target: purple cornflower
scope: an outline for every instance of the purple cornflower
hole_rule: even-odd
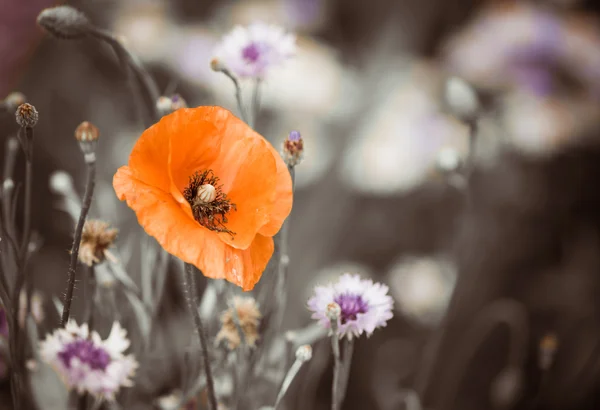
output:
[[[40,354],[43,360],[51,365],[59,375],[68,389],[76,389],[80,394],[87,392],[100,399],[113,400],[120,387],[128,387],[132,385],[132,378],[138,365],[133,355],[124,356],[123,352],[128,348],[130,343],[126,337],[126,331],[116,322],[114,323],[109,336],[106,340],[102,340],[97,332],[89,332],[87,324],[79,326],[73,321],[69,321],[65,329],[57,329],[40,343]]]
[[[269,69],[280,64],[295,54],[296,50],[296,39],[295,35],[284,31],[281,27],[259,23],[254,23],[247,27],[237,26],[222,39],[215,52],[215,57],[217,61],[237,76],[245,78],[263,78]]]
[[[340,311],[338,322],[338,334],[340,338],[345,336],[349,338],[357,337],[364,333],[370,336],[376,328],[385,326],[387,321],[392,318],[393,299],[388,295],[388,286],[378,283],[374,283],[370,280],[361,279],[359,275],[346,274],[342,275],[337,283],[315,287],[315,295],[308,302],[308,307],[313,313],[312,318],[318,320],[325,328],[330,328],[331,324],[327,314],[328,306],[333,303],[339,305]]]

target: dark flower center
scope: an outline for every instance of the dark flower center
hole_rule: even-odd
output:
[[[261,47],[256,43],[251,43],[242,49],[242,56],[244,60],[251,63],[255,63],[260,58],[261,52]]]
[[[104,371],[112,359],[109,354],[103,349],[94,345],[91,340],[84,339],[82,340],[77,340],[66,345],[62,351],[58,353],[58,356],[63,363],[67,368],[70,368],[72,359],[76,358],[81,362],[87,364],[91,369]]]
[[[368,310],[368,305],[363,299],[360,295],[348,293],[344,293],[335,297],[334,300],[341,308],[341,323],[344,324],[349,321],[357,319],[357,315],[366,313]]]
[[[231,211],[236,209],[236,205],[231,202],[227,196],[222,190],[222,185],[218,185],[219,179],[214,174],[212,170],[206,170],[201,172],[197,172],[190,176],[189,182],[183,193],[184,198],[188,201],[192,209],[193,216],[198,223],[210,230],[218,232],[226,232],[233,236],[236,234],[224,226],[227,222],[227,214]],[[199,195],[199,189],[207,185],[211,185],[215,189],[214,198],[208,203],[203,195]]]

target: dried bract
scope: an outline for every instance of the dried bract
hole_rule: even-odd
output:
[[[110,259],[115,259],[109,251],[118,234],[118,229],[110,227],[108,223],[98,220],[86,220],[83,230],[78,257],[80,262],[92,267],[94,264],[101,263],[105,258]]]
[[[234,296],[232,307],[237,311],[237,320],[239,320],[239,326],[244,334],[245,343],[249,346],[254,347],[259,337],[258,330],[259,323],[262,316],[260,312],[257,304],[254,298],[250,297],[244,297]],[[221,320],[222,326],[216,338],[217,343],[224,342],[229,349],[233,350],[239,347],[241,343],[241,338],[235,321],[236,319],[231,307],[221,314]]]

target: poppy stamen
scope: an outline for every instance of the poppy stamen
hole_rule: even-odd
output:
[[[213,171],[209,169],[200,172],[196,172],[189,178],[189,182],[183,192],[183,196],[187,200],[191,207],[194,218],[199,224],[212,231],[229,233],[232,237],[236,234],[224,225],[228,222],[227,215],[231,210],[236,210],[236,205],[232,203],[222,189],[222,185],[218,184],[219,178],[214,175]]]

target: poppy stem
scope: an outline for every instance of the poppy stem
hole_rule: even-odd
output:
[[[86,160],[88,171],[85,192],[81,211],[78,222],[76,226],[73,243],[71,249],[70,263],[68,271],[68,280],[60,326],[64,327],[69,319],[75,283],[76,268],[77,266],[79,249],[81,241],[82,233],[86,218],[90,208],[95,184],[96,164],[95,156],[87,157],[86,155]]]
[[[214,386],[214,382],[209,358],[207,337],[201,320],[198,308],[198,300],[197,289],[195,279],[195,268],[192,264],[185,263],[183,279],[183,285],[187,298],[188,306],[194,322],[196,332],[198,333],[200,343],[202,358],[206,379],[207,391],[209,406],[209,410],[217,410],[217,403]]]
[[[254,85],[252,100],[252,121],[251,128],[256,129],[256,126],[260,109],[260,97],[261,79],[257,78]]]
[[[331,341],[332,349],[334,360],[333,379],[332,386],[332,391],[331,410],[338,410],[341,401],[340,392],[341,361],[340,354],[339,339],[337,331],[337,319],[331,321],[332,329]]]

